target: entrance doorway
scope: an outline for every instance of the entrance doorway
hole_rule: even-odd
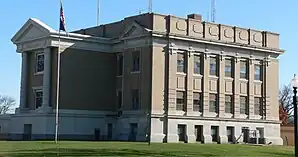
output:
[[[23,136],[23,140],[26,141],[32,140],[32,124],[24,124]]]

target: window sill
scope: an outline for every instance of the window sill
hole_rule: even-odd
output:
[[[246,79],[241,79],[240,77],[239,81],[241,82],[248,83],[248,80]]]
[[[202,78],[203,76],[200,74],[193,74],[194,77]]]
[[[139,71],[132,71],[131,74],[139,74],[141,72]]]
[[[231,77],[225,77],[225,80],[232,81],[235,79]]]
[[[42,72],[36,72],[35,71],[34,76],[40,75],[43,75],[44,74],[43,70]]]
[[[178,72],[177,71],[176,75],[185,76],[186,76],[186,73]]]
[[[254,83],[258,84],[262,84],[262,81],[258,80],[254,80]]]
[[[219,77],[214,75],[210,75],[209,78],[214,79],[218,79]]]

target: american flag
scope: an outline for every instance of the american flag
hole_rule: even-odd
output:
[[[62,1],[60,1],[60,25],[59,32],[61,30],[66,32],[65,21],[64,13],[62,3]]]

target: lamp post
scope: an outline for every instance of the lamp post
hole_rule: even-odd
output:
[[[295,156],[298,156],[298,139],[297,135],[298,137],[297,130],[297,93],[298,81],[296,77],[296,74],[294,74],[294,78],[293,78],[291,83],[293,88],[293,92],[294,94],[293,99],[294,115],[294,126],[295,124],[294,128],[295,142]]]

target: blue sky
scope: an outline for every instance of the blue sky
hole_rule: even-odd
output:
[[[219,23],[276,32],[280,33],[280,48],[287,50],[280,58],[280,78],[279,76],[280,85],[289,83],[292,78],[293,74],[298,72],[295,68],[298,60],[298,46],[297,41],[298,31],[294,29],[298,26],[297,14],[298,15],[297,7],[298,5],[298,0],[217,0],[216,7],[216,22]],[[4,0],[1,4],[0,8],[1,28],[0,43],[1,47],[0,52],[0,94],[8,95],[14,97],[19,103],[19,95],[21,59],[20,54],[15,53],[16,48],[10,40],[12,37],[31,16],[39,19],[53,28],[57,30],[59,19],[59,0]],[[63,0],[64,9],[66,20],[67,30],[75,30],[96,25],[97,21],[96,12],[97,14],[97,0]],[[206,20],[208,12],[210,12],[210,0],[153,0],[153,11],[159,13],[166,14],[170,14],[182,17],[186,17],[187,14],[194,13],[198,13],[203,15],[203,19]],[[101,23],[107,23],[123,19],[128,16],[138,14],[139,10],[147,11],[148,0],[101,0]]]

